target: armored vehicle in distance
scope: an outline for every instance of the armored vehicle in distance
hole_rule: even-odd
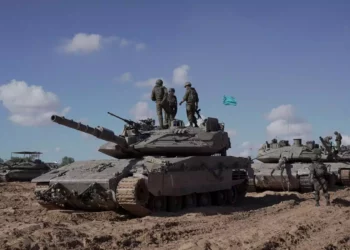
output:
[[[174,120],[168,129],[158,129],[152,119],[142,120],[139,123],[108,113],[126,122],[122,135],[117,135],[111,130],[99,126],[94,128],[59,116],[52,116],[51,120],[56,123],[94,136],[108,142],[99,147],[99,152],[114,158],[109,160],[95,160],[75,162],[41,176],[33,180],[36,184],[35,194],[39,203],[48,208],[64,208],[96,211],[122,208],[132,215],[139,216],[144,216],[156,211],[166,211],[175,212],[185,208],[200,206],[234,204],[244,198],[248,187],[248,181],[247,170],[251,164],[249,158],[226,156],[226,152],[231,146],[228,133],[224,131],[224,125],[215,118],[207,118],[198,128],[192,127],[185,127],[182,120]]]
[[[271,190],[278,191],[289,191],[312,192],[313,188],[309,178],[309,166],[317,152],[321,151],[321,161],[327,165],[330,175],[330,185],[350,185],[350,152],[347,147],[343,147],[340,153],[328,146],[321,136],[319,138],[322,146],[312,141],[307,141],[304,146],[301,139],[294,139],[293,145],[289,145],[289,141],[283,140],[277,142],[276,138],[270,143],[266,142],[260,149],[256,158],[252,166],[252,170],[249,174],[249,191],[255,191]],[[280,170],[276,170],[271,176],[272,169],[276,167],[281,157],[287,157],[287,163],[283,175],[280,174]]]
[[[41,175],[50,171],[51,170],[50,166],[46,164],[39,159],[41,152],[22,151],[20,152],[11,152],[11,159],[1,164],[0,169],[0,182],[19,181],[30,181],[35,178]],[[14,155],[22,155],[22,157],[12,156]]]

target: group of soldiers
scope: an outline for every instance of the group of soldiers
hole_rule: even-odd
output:
[[[177,105],[178,107],[177,99],[174,88],[170,88],[168,92],[167,88],[163,84],[163,80],[159,79],[156,82],[151,95],[151,100],[156,103],[156,107],[159,124],[160,129],[165,129],[170,127],[171,122],[175,119],[177,112]],[[185,95],[182,100],[179,104],[180,106],[184,102],[186,102],[186,111],[188,120],[191,126],[198,127],[197,120],[195,116],[195,113],[198,108],[198,104],[199,100],[197,91],[192,86],[191,82],[187,82],[183,85],[186,89]],[[164,113],[164,118],[165,118],[163,123],[163,111]]]
[[[340,133],[336,131],[334,133],[335,137],[336,147],[335,147],[338,152],[340,151],[341,147],[342,137]],[[332,146],[332,141],[331,143],[332,137],[333,136],[326,136],[324,139],[324,141],[330,149]]]

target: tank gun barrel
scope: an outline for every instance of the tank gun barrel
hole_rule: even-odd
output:
[[[123,148],[127,148],[128,146],[127,142],[126,141],[123,137],[117,136],[115,135],[113,131],[103,127],[99,126],[95,127],[96,128],[91,127],[88,125],[77,122],[73,120],[69,120],[62,116],[54,115],[52,115],[51,118],[52,121],[61,125],[92,135],[102,140],[115,143],[119,145],[119,146]]]

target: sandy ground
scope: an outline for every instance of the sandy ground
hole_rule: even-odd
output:
[[[270,192],[249,194],[243,205],[235,208],[229,207],[212,207],[189,210],[181,214],[161,214],[135,219],[112,212],[88,213],[77,212],[47,211],[39,206],[34,200],[33,191],[34,186],[30,183],[0,183],[0,249],[179,249],[183,250],[192,249],[212,250],[217,249],[323,249],[331,250],[338,249],[350,249],[350,188],[344,189],[331,193],[332,206],[326,208],[324,199],[321,200],[321,207],[315,207],[312,194],[301,195],[296,193],[278,193]]]

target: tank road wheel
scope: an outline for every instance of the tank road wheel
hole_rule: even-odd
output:
[[[149,194],[146,183],[145,179],[141,178],[129,177],[121,180],[118,184],[116,192],[117,201],[119,205],[130,213],[137,216],[146,216],[152,212],[146,208],[146,204],[149,198]]]
[[[170,196],[172,197],[168,197],[168,201],[167,203],[168,207],[168,211],[171,212],[176,212],[182,209],[182,196]]]
[[[302,175],[301,177],[300,175],[299,181],[300,187],[300,191],[301,193],[305,193],[312,192],[313,190],[313,185],[308,175]]]
[[[167,205],[166,201],[166,197],[160,196],[154,196],[152,194],[149,202],[149,206],[152,211],[157,212],[166,211],[166,205]]]
[[[202,194],[198,194],[198,202],[199,206],[210,206],[212,201],[211,198],[211,197],[210,193],[200,193]]]
[[[184,198],[184,208],[192,208],[197,206],[197,199],[195,194],[189,194],[191,195],[186,195]]]
[[[215,202],[215,205],[219,206],[223,206],[223,205],[227,204],[227,192],[223,191],[218,191],[213,193]]]
[[[226,191],[227,199],[227,204],[231,205],[235,205],[237,203],[238,199],[238,190],[236,186],[233,186],[232,189]]]

